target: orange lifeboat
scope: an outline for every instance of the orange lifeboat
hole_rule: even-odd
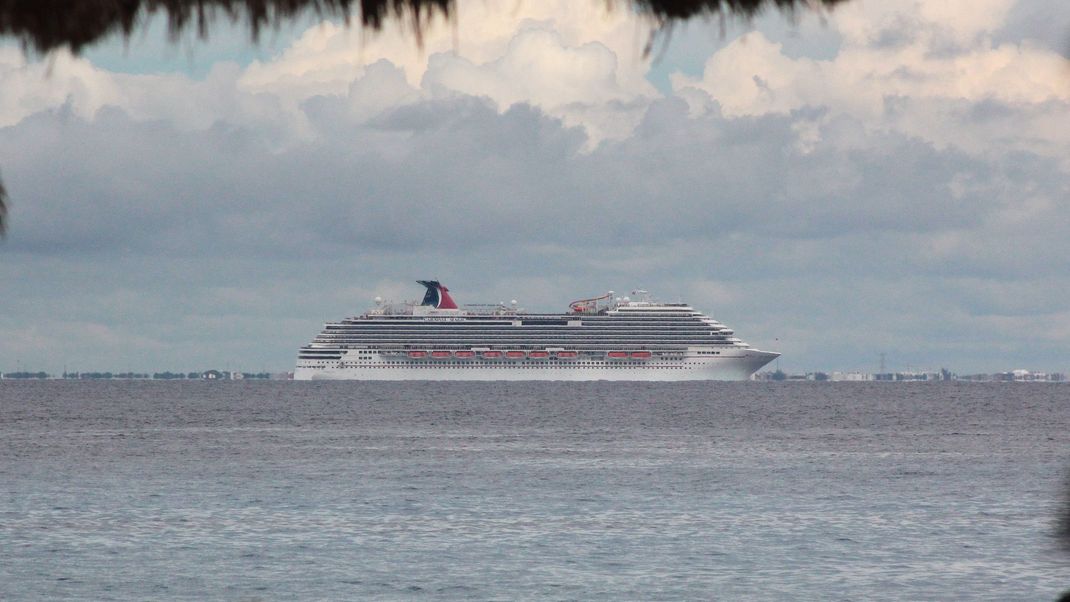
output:
[[[577,357],[577,352],[573,351],[556,351],[556,357],[564,359],[569,359]]]
[[[623,359],[628,357],[628,353],[621,351],[611,351],[607,353],[607,357],[614,359]]]
[[[528,354],[528,358],[537,359],[545,359],[549,357],[549,353],[545,351],[533,351]]]
[[[631,358],[642,359],[649,359],[651,356],[651,352],[647,351],[637,351],[631,353]]]
[[[482,357],[489,359],[497,359],[502,356],[502,352],[495,350],[490,350],[482,352]]]
[[[524,358],[526,354],[524,351],[515,350],[511,350],[506,352],[506,357],[510,359],[520,359]]]
[[[425,351],[410,351],[408,355],[409,355],[410,358],[423,358],[427,356],[427,352]]]
[[[437,351],[432,351],[431,356],[436,359],[443,359],[448,358],[452,355],[450,351],[440,350],[435,350]]]
[[[468,359],[473,358],[476,354],[472,351],[466,350],[463,350],[455,352],[455,356],[459,358]]]

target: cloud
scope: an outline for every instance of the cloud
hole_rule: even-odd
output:
[[[1013,3],[1008,0],[990,0],[980,7],[952,2],[847,3],[829,19],[842,38],[839,51],[829,59],[788,56],[782,45],[755,31],[738,38],[708,59],[701,78],[677,74],[672,78],[674,90],[690,99],[694,111],[708,110],[709,103],[693,93],[702,90],[728,116],[783,114],[806,107],[826,108],[830,118],[844,113],[866,124],[867,131],[892,130],[923,139],[940,146],[953,145],[977,154],[1008,145],[1056,156],[1067,156],[1070,123],[1065,118],[1070,110],[1070,81],[1063,56],[1027,41],[997,43],[993,41]],[[977,112],[977,107],[1005,107],[1005,112]]]
[[[642,55],[643,32],[649,29],[636,14],[600,4],[559,0],[555,2],[518,3],[514,10],[501,10],[479,1],[460,2],[454,24],[435,22],[421,36],[422,47],[414,47],[402,24],[391,22],[381,34],[358,31],[328,23],[311,28],[275,60],[253,63],[244,71],[237,85],[249,93],[268,93],[293,104],[318,96],[353,96],[352,82],[362,79],[370,65],[389,64],[402,72],[411,89],[419,91],[424,98],[453,94],[482,96],[493,100],[501,112],[518,103],[531,104],[572,124],[587,127],[593,140],[625,135],[638,119],[639,110],[622,120],[620,106],[658,96],[652,85],[644,79],[651,61]],[[618,103],[616,110],[600,110],[605,103]]]
[[[90,117],[101,105],[120,102],[121,93],[111,75],[96,69],[86,61],[74,59],[66,52],[58,52],[46,62],[29,62],[20,50],[13,46],[0,46],[0,87],[4,92],[0,97],[0,127],[13,125],[40,110],[65,106],[85,117]]]
[[[404,23],[391,21],[378,33],[344,27],[327,22],[308,29],[295,43],[270,62],[253,62],[242,80],[244,86],[262,91],[278,90],[280,94],[299,94],[304,97],[320,94],[339,93],[368,65],[384,59],[402,68],[411,86],[417,87],[427,70],[429,57],[443,53],[455,54],[475,64],[489,63],[505,54],[509,46],[514,45],[517,32],[531,27],[551,29],[559,34],[564,45],[578,48],[594,41],[608,48],[621,61],[622,77],[632,85],[644,85],[644,74],[650,62],[641,55],[648,25],[629,10],[614,10],[610,5],[564,0],[518,3],[506,10],[479,0],[462,0],[458,5],[453,23],[437,21],[421,32],[421,46],[415,46]]]
[[[478,65],[455,55],[443,53],[433,56],[421,84],[433,97],[451,93],[491,98],[498,107],[511,107],[521,102],[539,107],[549,114],[561,117],[567,124],[587,127],[587,136],[596,141],[609,137],[622,137],[632,130],[648,104],[648,98],[657,95],[649,84],[626,86],[618,77],[618,58],[610,49],[598,42],[590,42],[578,47],[566,46],[560,33],[550,28],[535,24],[525,26],[513,39],[503,55],[494,61]]]
[[[671,99],[654,104],[632,138],[584,152],[584,135],[533,107],[518,104],[504,113],[477,99],[462,97],[412,103],[375,120],[340,122],[310,114],[317,143],[272,150],[247,129],[231,126],[188,132],[157,122],[141,122],[115,109],[87,122],[60,112],[42,113],[7,131],[3,145],[14,195],[27,203],[9,244],[14,251],[213,254],[223,250],[246,255],[291,254],[305,258],[363,250],[491,249],[502,244],[567,246],[577,250],[701,240],[741,234],[763,238],[828,240],[888,233],[932,238],[927,251],[911,267],[922,267],[930,254],[966,262],[991,247],[992,240],[967,235],[981,232],[1044,240],[1047,229],[1064,223],[1065,181],[1046,177],[1059,168],[1053,160],[1023,152],[997,162],[938,147],[902,135],[886,134],[847,155],[826,144],[805,152],[793,146],[800,115],[771,115],[746,119],[689,115],[686,104]],[[823,139],[859,125],[831,122],[820,127]],[[55,197],[56,173],[77,196]],[[1005,263],[996,252],[989,260]]]
[[[586,130],[592,146],[606,137],[621,138],[630,132],[657,91],[645,78],[651,61],[641,55],[645,25],[631,11],[611,10],[604,5],[563,1],[519,4],[516,11],[498,11],[478,1],[460,3],[456,24],[435,23],[424,32],[421,48],[414,45],[410,36],[394,30],[403,26],[392,21],[381,35],[326,22],[309,28],[290,47],[268,61],[255,61],[243,68],[231,63],[216,63],[202,81],[177,74],[116,74],[96,68],[90,62],[59,51],[43,62],[29,63],[15,47],[0,48],[0,84],[6,92],[0,103],[0,125],[12,125],[40,110],[67,107],[75,114],[89,120],[101,107],[118,107],[137,120],[163,119],[189,129],[206,129],[221,121],[254,129],[271,144],[308,140],[310,135],[301,106],[325,98],[346,98],[351,116],[366,119],[400,104],[449,95],[477,96],[491,99],[500,112],[518,104],[529,104]]]
[[[114,74],[62,53],[48,63],[30,63],[9,48],[0,54],[0,164],[15,204],[0,271],[6,289],[0,339],[0,365],[53,362],[66,330],[82,332],[68,348],[83,369],[197,369],[242,358],[249,369],[289,367],[295,349],[325,320],[355,313],[374,296],[412,297],[415,277],[439,276],[467,303],[518,299],[528,309],[553,310],[584,294],[641,287],[710,310],[748,340],[819,369],[866,367],[852,363],[882,351],[962,368],[999,369],[1009,363],[1056,370],[1070,333],[1053,325],[1070,311],[1060,291],[1068,285],[1070,99],[1054,52],[1000,33],[1017,6],[995,1],[957,20],[930,3],[849,4],[829,17],[837,48],[810,56],[761,30],[727,43],[705,58],[702,77],[676,76],[670,95],[659,93],[645,79],[651,64],[635,55],[645,31],[627,11],[604,13],[599,3],[523,3],[516,13],[490,10],[478,2],[462,5],[457,53],[449,27],[429,31],[424,52],[388,32],[372,38],[328,23],[311,28],[279,56],[247,66],[219,63],[206,76]],[[124,337],[139,341],[135,351],[123,351]]]

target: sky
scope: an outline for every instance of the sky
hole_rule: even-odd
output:
[[[0,244],[0,371],[292,370],[297,352],[326,322],[362,313],[376,296],[397,300],[420,298],[418,279],[439,278],[460,304],[516,300],[529,311],[558,311],[578,297],[643,288],[665,301],[686,301],[732,327],[742,339],[761,349],[781,351],[784,371],[876,370],[883,353],[888,370],[948,368],[963,374],[1020,368],[1070,373],[1070,17],[1062,0],[853,0],[828,13],[766,14],[750,22],[697,20],[678,26],[644,57],[650,23],[600,1],[489,2],[460,0],[454,26],[439,22],[425,33],[422,47],[396,23],[377,34],[307,16],[251,43],[244,25],[217,22],[207,43],[189,35],[172,45],[159,19],[127,41],[114,37],[75,57],[66,52],[27,56],[15,41],[0,39],[0,173],[11,197],[9,235]]]

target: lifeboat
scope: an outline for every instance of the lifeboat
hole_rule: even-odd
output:
[[[432,351],[431,356],[436,359],[443,359],[451,357],[451,352],[443,350],[438,350],[436,351]]]
[[[651,356],[651,352],[647,351],[637,351],[631,353],[631,357],[637,359],[649,359]]]
[[[488,350],[481,353],[483,358],[492,359],[497,359],[502,356],[502,352],[495,350]]]
[[[456,351],[454,355],[459,358],[468,359],[472,358],[476,355],[473,351],[465,350],[460,351]]]
[[[564,359],[569,359],[577,357],[577,352],[573,351],[556,351],[556,357]]]
[[[623,359],[628,357],[628,353],[623,351],[611,351],[607,353],[607,357],[613,359]]]
[[[506,357],[510,359],[523,359],[527,354],[523,351],[516,350],[506,351]]]
[[[423,358],[427,356],[427,352],[425,351],[410,351],[408,354],[410,358]]]
[[[549,357],[549,353],[546,351],[533,351],[528,354],[528,358],[537,359],[545,359]]]

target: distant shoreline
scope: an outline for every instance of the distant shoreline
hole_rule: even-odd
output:
[[[765,382],[1045,382],[1049,383],[1070,382],[1066,374],[1054,372],[1044,372],[1019,369],[1004,372],[969,374],[960,375],[948,370],[872,373],[836,371],[824,372],[790,373],[777,370],[756,373],[750,380]],[[41,371],[0,372],[0,381],[84,380],[161,381],[276,381],[293,379],[293,372],[263,372],[253,373],[230,371],[209,370],[205,371],[140,373],[142,372],[68,372],[57,375]]]
[[[292,372],[259,372],[255,373],[213,370],[202,371],[176,372],[169,371],[148,373],[138,372],[65,372],[59,375],[52,374],[42,371],[0,372],[0,380],[143,380],[166,381],[207,380],[228,380],[232,381],[245,380],[290,380],[293,376]]]

